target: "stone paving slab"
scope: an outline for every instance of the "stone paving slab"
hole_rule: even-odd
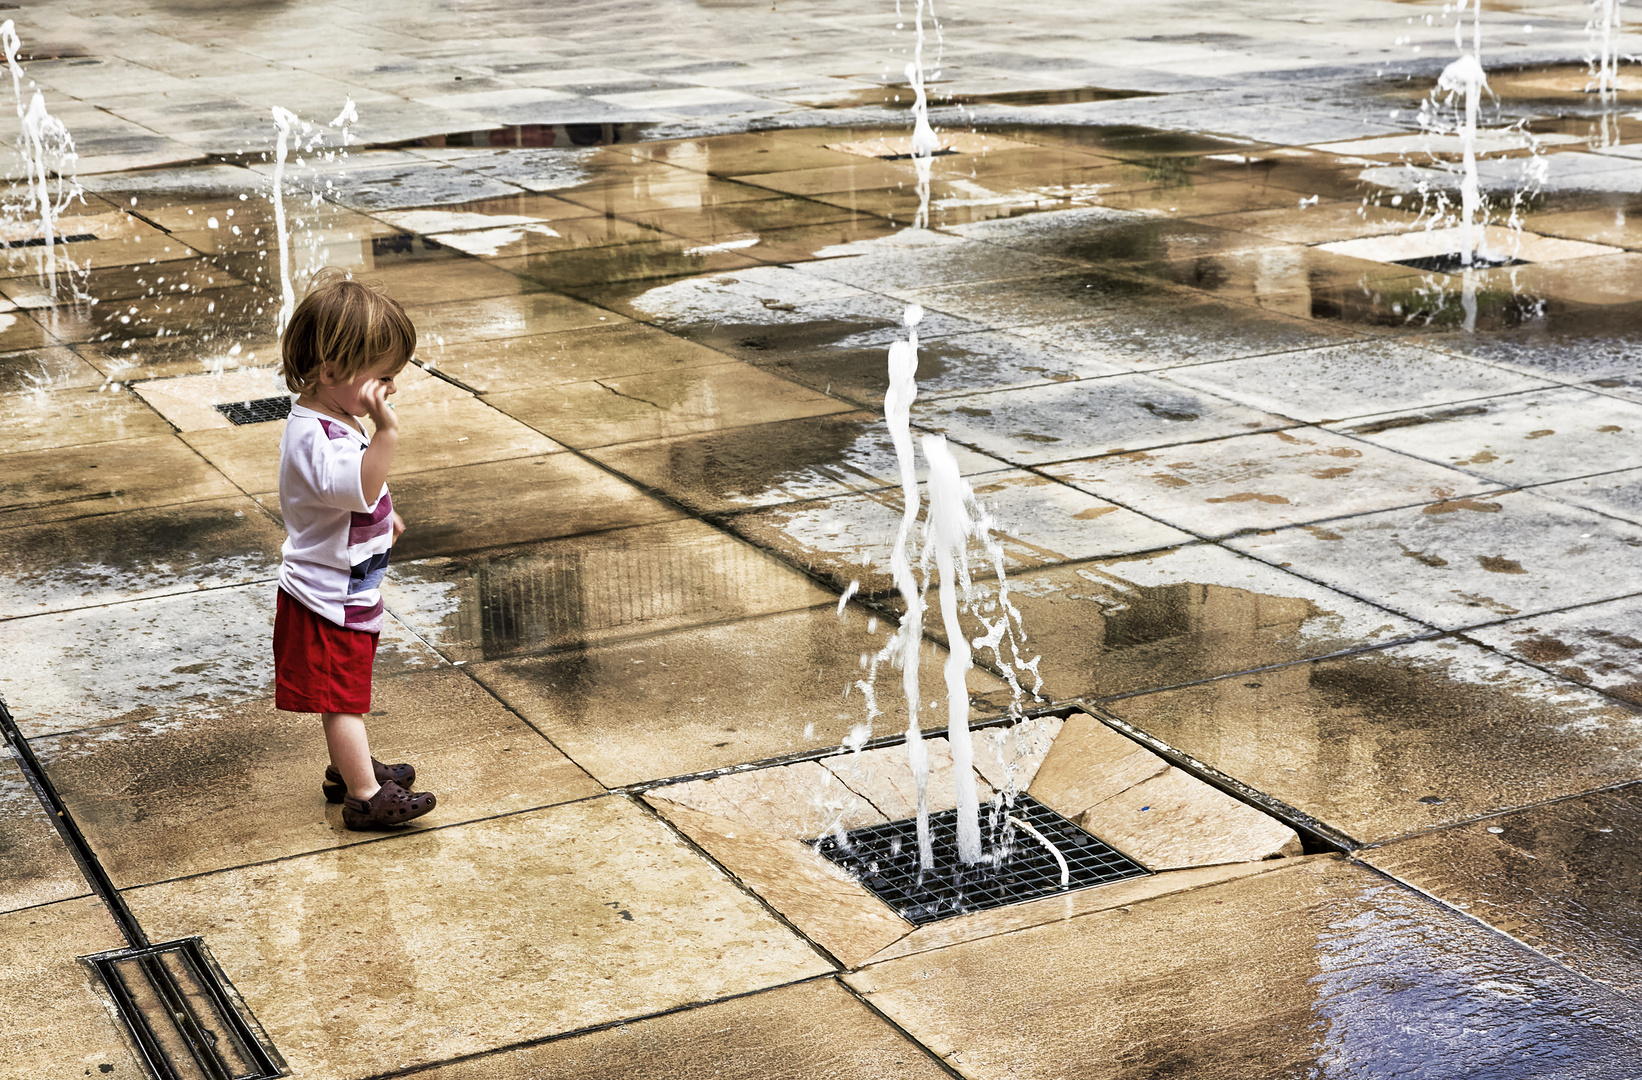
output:
[[[88,894],[89,889],[67,846],[62,840],[8,747],[8,754],[0,759],[0,912],[9,912],[57,902]]]
[[[1103,706],[1128,723],[1364,842],[1379,841],[1617,784],[1642,776],[1642,718],[1637,708],[1462,642],[1443,639],[1239,675],[1194,686],[1131,697]]]
[[[1511,620],[1469,630],[1465,636],[1510,656],[1542,667],[1562,677],[1595,688],[1622,700],[1642,705],[1642,686],[1637,665],[1642,648],[1642,598],[1634,597],[1546,613],[1527,619]]]
[[[1625,883],[1636,877],[1637,833],[1642,824],[1637,785],[1628,786],[1538,806],[1371,849],[1362,856],[1371,865],[1537,949],[1561,963],[1634,999],[1642,995],[1642,949],[1638,949],[1639,910]]]
[[[1249,406],[1319,424],[1334,423],[1347,418],[1383,412],[1389,407],[1405,410],[1549,387],[1546,382],[1404,343],[1376,342],[1286,353],[1276,357],[1228,361],[1173,369],[1164,377],[1175,383],[1214,393]]]
[[[652,440],[729,428],[850,411],[852,406],[740,362],[564,384],[519,392],[486,395],[486,403],[567,445],[580,449]]]
[[[1213,546],[1195,545],[1140,556],[1023,573],[1010,578],[1010,595],[1028,635],[1023,647],[1026,658],[1039,653],[1043,695],[1053,700],[1092,699],[1213,677],[1238,671],[1386,643],[1428,632],[1426,627],[1272,567]],[[1034,689],[1030,674],[1022,673],[1023,687]]]
[[[0,686],[22,730],[28,737],[161,716],[266,696],[273,689],[271,646],[276,582],[267,581],[0,621],[0,649],[10,662],[0,672]],[[377,658],[377,676],[440,665],[441,657],[391,615],[385,623]]]
[[[1220,537],[1354,515],[1411,504],[1438,502],[1495,489],[1500,485],[1316,428],[1306,427],[1045,465],[1042,471],[1092,493],[1201,536]]]
[[[123,947],[125,943],[99,899],[84,897],[0,914],[0,1001],[6,1004],[10,1018],[0,1038],[5,1073],[8,1077],[105,1075],[120,1080],[143,1080],[150,1075],[112,1015],[113,1005],[91,968],[76,957]]]
[[[1642,404],[1570,388],[1514,395],[1414,413],[1404,413],[1340,425],[1343,432],[1383,446],[1471,472],[1497,482],[1518,485],[1552,482],[1586,474],[1638,467],[1642,455],[1623,434],[1642,429]]]
[[[920,426],[945,433],[949,438],[1015,464],[1032,465],[1195,442],[1249,432],[1293,427],[1293,421],[1172,384],[1151,375],[1135,374],[979,394],[914,405],[914,418]]]
[[[602,1075],[650,1075],[689,1080],[792,1080],[820,1076],[849,1080],[937,1080],[948,1075],[926,1052],[831,979],[776,989],[683,1012],[630,1022],[620,1027],[432,1069],[426,1075],[437,1080],[563,1080]]]
[[[408,475],[391,481],[395,507],[407,521],[407,528],[392,552],[396,562],[453,554],[474,548],[526,544],[559,537],[676,520],[684,513],[576,455],[555,452],[544,456],[491,461]],[[551,513],[542,513],[543,505],[554,507]]]
[[[1322,525],[1229,539],[1227,545],[1436,626],[1454,628],[1627,595],[1634,590],[1629,580],[1608,571],[1627,562],[1637,535],[1635,526],[1548,500],[1530,492],[1505,492],[1382,512]]]
[[[1056,564],[1165,548],[1192,541],[1191,535],[1064,484],[1024,470],[1000,470],[969,478],[976,497],[994,518],[990,539],[1001,547],[1006,572],[1012,573]],[[888,488],[872,493],[787,505],[728,517],[725,524],[734,531],[826,577],[840,590],[855,581],[863,595],[886,595],[896,590],[890,575],[891,550],[903,513],[900,488]],[[991,559],[976,546],[974,557],[985,564],[985,576],[992,575]]]
[[[127,887],[368,841],[373,835],[342,828],[340,805],[326,803],[319,789],[327,757],[318,716],[277,711],[268,698],[255,701],[39,739],[33,745],[51,779],[116,885]],[[406,829],[443,826],[599,795],[605,790],[549,743],[462,674],[448,670],[375,680],[369,725],[375,756],[418,766],[417,788],[440,796],[435,810]]]
[[[382,586],[387,608],[419,636],[455,661],[487,660],[612,641],[651,633],[836,603],[836,597],[757,549],[695,520],[641,526],[523,546],[396,564]]]
[[[588,455],[607,467],[674,500],[695,513],[709,514],[852,493],[877,491],[898,484],[901,476],[888,429],[881,416],[855,411],[805,419],[764,424],[706,434],[596,449]],[[964,476],[998,471],[1009,467],[998,459],[960,446],[950,447]],[[927,478],[927,467],[920,457],[917,472],[920,483]]]
[[[1486,1066],[1506,1071],[1528,1054],[1544,1076],[1624,1076],[1638,1050],[1633,1004],[1360,867],[1326,858],[1176,896],[871,966],[844,980],[933,1052],[968,1077],[1117,1077],[1146,1066],[1233,1075],[1307,1070],[1331,1062],[1372,1062],[1374,1068],[1432,1077]]]
[[[466,396],[408,403],[395,409],[402,414],[402,435],[393,476],[400,477],[433,470],[517,458],[529,458],[561,451],[565,447],[478,399]],[[181,437],[203,457],[247,492],[270,493],[278,491],[279,444],[284,425],[270,423],[187,432]]]
[[[851,606],[841,619],[833,608],[819,606],[721,624],[712,624],[551,655],[471,664],[467,671],[607,786],[613,787],[722,768],[842,744],[868,716],[867,700],[853,682],[867,678],[859,657],[881,650],[894,627]],[[1004,682],[976,668],[967,675],[975,719],[1003,713],[1010,699]],[[900,678],[885,665],[876,704],[884,712],[870,723],[880,735],[906,727],[906,705],[888,684]],[[928,645],[920,667],[923,700],[945,704],[941,649]],[[926,717],[925,727],[945,725],[945,711]]]
[[[371,1071],[420,1065],[808,978],[834,970],[816,952],[682,843],[668,828],[624,798],[602,798],[135,889],[123,894],[152,937],[202,936],[297,1075],[340,1079]]]
[[[168,505],[113,514],[95,514],[47,524],[0,529],[0,619],[267,580],[277,576],[283,532],[254,500],[242,497]]]

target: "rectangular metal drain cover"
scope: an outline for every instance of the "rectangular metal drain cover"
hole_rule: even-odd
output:
[[[253,424],[286,419],[291,411],[292,399],[287,395],[236,402],[215,404],[214,408],[236,425]]]
[[[1467,268],[1458,252],[1438,255],[1419,257],[1392,261],[1396,265],[1401,265],[1422,270],[1446,273],[1459,273]],[[1470,268],[1480,270],[1526,265],[1529,261],[1517,258],[1495,259],[1479,256],[1473,260]]]
[[[139,948],[129,948],[87,957],[112,995],[152,1074],[161,1080],[266,1080],[285,1075],[285,1063],[254,1021],[198,937]]]
[[[1060,864],[1042,842],[1020,827],[1007,827],[1007,846],[1004,815],[981,806],[982,863],[964,867],[957,858],[955,809],[929,815],[935,866],[920,873],[914,818],[855,830],[847,833],[847,847],[830,835],[818,843],[819,853],[847,870],[906,920],[919,925],[967,913],[1005,906],[1062,892]],[[1080,889],[1148,875],[1143,867],[1025,793],[1020,794],[1007,814],[1028,824],[1056,847],[1067,863],[1069,889]]]

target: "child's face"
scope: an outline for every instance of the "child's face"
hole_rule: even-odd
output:
[[[368,415],[362,392],[367,384],[380,381],[386,384],[386,395],[396,394],[395,376],[404,365],[395,360],[385,360],[361,372],[345,382],[326,382],[324,389],[332,404],[349,415],[357,417]]]

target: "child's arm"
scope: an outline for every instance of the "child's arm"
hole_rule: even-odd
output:
[[[374,504],[382,492],[397,446],[398,431],[397,418],[387,402],[389,382],[373,381],[365,384],[361,389],[361,396],[374,427],[370,445],[363,453],[360,464],[361,491],[368,504]]]

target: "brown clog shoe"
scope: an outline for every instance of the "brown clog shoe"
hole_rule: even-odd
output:
[[[375,780],[379,785],[392,782],[407,790],[411,790],[416,777],[416,771],[413,765],[406,763],[387,765],[372,757],[372,762]],[[327,765],[321,790],[329,803],[342,803],[346,794],[346,786],[339,772],[334,765]]]
[[[410,793],[391,780],[382,784],[379,790],[368,800],[362,800],[350,795],[344,796],[342,816],[346,829],[359,831],[389,829],[423,815],[432,810],[437,802],[435,796],[430,792]]]

